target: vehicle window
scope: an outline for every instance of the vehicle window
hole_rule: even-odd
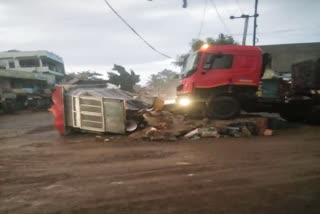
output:
[[[200,53],[194,53],[190,54],[186,60],[186,61],[182,69],[181,74],[182,77],[186,77],[191,75],[191,74],[195,72],[199,64],[200,58]]]
[[[233,58],[233,56],[231,55],[225,55],[211,54],[207,54],[205,58],[205,63],[204,61],[203,68],[206,69],[227,69],[232,68]]]

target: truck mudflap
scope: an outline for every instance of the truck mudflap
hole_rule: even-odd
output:
[[[64,113],[64,108],[63,91],[63,87],[57,87],[52,96],[53,106],[48,110],[53,113],[54,119],[54,125],[61,135],[64,135],[65,133]]]

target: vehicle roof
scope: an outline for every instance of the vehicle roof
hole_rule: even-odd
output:
[[[204,52],[209,52],[207,53],[213,52],[217,52],[222,51],[220,52],[226,51],[231,51],[229,52],[237,51],[235,52],[242,51],[253,52],[257,52],[262,53],[262,51],[259,47],[255,46],[251,46],[237,45],[210,45],[209,47],[204,49],[205,48],[201,48],[197,51]]]

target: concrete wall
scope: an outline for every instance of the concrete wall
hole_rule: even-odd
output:
[[[291,44],[269,45],[260,46],[265,53],[270,53],[272,56],[272,65],[273,69],[279,72],[290,72],[291,70],[291,65],[295,63],[310,59],[315,59],[320,58],[320,42],[316,43],[305,43]]]

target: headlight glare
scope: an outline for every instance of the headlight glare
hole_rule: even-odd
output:
[[[191,99],[186,97],[182,98],[180,98],[178,103],[180,103],[178,104],[182,106],[186,106],[190,105],[191,101]]]

